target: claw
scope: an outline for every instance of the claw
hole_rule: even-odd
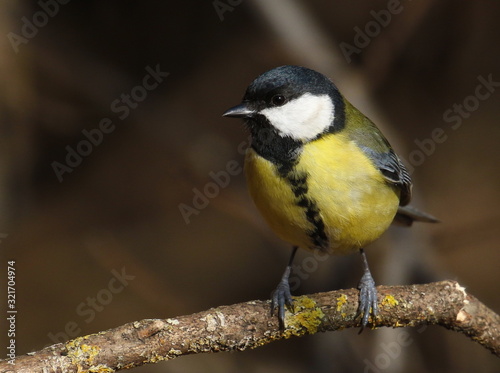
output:
[[[357,312],[355,317],[362,316],[361,327],[360,334],[368,323],[368,320],[371,313],[374,318],[378,313],[378,309],[377,292],[374,281],[369,269],[364,251],[361,248],[361,252],[363,261],[364,273],[361,279],[358,287],[360,291],[359,300],[359,304]]]
[[[358,287],[360,290],[358,311],[356,316],[362,315],[362,330],[368,324],[368,320],[371,313],[374,317],[378,314],[377,292],[373,278],[369,272],[365,272],[365,273],[362,277]]]
[[[277,308],[278,312],[278,315],[280,330],[285,330],[285,306],[289,308],[293,313],[293,301],[290,290],[289,282],[287,276],[286,281],[282,280],[272,294],[271,301],[271,316],[274,316],[274,312]]]
[[[288,265],[285,270],[282,277],[280,282],[277,287],[273,292],[271,296],[271,316],[274,316],[274,312],[277,308],[278,312],[279,327],[282,332],[285,328],[285,306],[292,312],[294,312],[293,304],[294,300],[292,299],[289,282],[289,277],[291,272],[291,268],[294,257],[298,247],[294,246],[292,250]]]

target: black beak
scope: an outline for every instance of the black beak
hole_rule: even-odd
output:
[[[233,107],[224,112],[222,116],[225,117],[246,118],[253,116],[256,112],[254,110],[249,108],[246,103],[241,104]]]

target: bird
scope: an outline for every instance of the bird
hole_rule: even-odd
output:
[[[378,312],[377,293],[374,280],[369,268],[364,248],[383,234],[393,222],[410,226],[415,221],[436,222],[437,219],[408,205],[412,194],[412,182],[408,171],[387,140],[375,124],[351,104],[339,91],[331,80],[317,71],[301,66],[286,65],[271,69],[257,77],[247,88],[241,103],[224,112],[223,117],[242,118],[250,133],[251,143],[246,151],[244,167],[249,192],[257,208],[273,231],[283,240],[292,245],[291,255],[280,281],[271,296],[271,316],[277,311],[280,329],[285,329],[285,307],[293,311],[293,301],[289,282],[293,261],[298,248],[337,255],[361,253],[363,274],[358,285],[359,299],[356,317],[361,317],[361,331],[368,323],[370,314],[375,318]]]

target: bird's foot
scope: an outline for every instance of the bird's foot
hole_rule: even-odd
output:
[[[271,298],[271,316],[274,316],[274,312],[277,308],[278,312],[278,317],[280,330],[285,330],[285,306],[289,308],[293,313],[293,299],[292,299],[288,277],[284,275],[277,287],[273,292]]]
[[[357,317],[361,315],[362,317],[361,328],[360,333],[364,327],[368,324],[368,320],[371,313],[375,318],[378,312],[377,296],[377,292],[373,278],[369,271],[365,271],[362,277],[358,286],[360,291],[359,300],[359,305],[356,316]]]

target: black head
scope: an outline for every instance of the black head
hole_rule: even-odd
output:
[[[289,152],[309,141],[319,138],[322,134],[342,129],[343,123],[343,115],[344,105],[342,97],[333,83],[325,76],[313,70],[297,66],[281,66],[268,71],[256,78],[247,89],[241,104],[226,111],[223,116],[244,118],[253,138],[252,146],[259,152],[261,147],[266,145],[270,147],[283,145]],[[261,144],[261,138],[265,138],[268,144]]]
[[[313,70],[304,67],[287,65],[272,69],[264,73],[255,79],[247,89],[244,97],[243,102],[258,104],[258,109],[262,109],[266,107],[280,106],[307,93],[314,95],[333,95],[337,90],[334,84],[326,77],[322,74]],[[277,100],[276,96],[280,96],[284,98]]]

